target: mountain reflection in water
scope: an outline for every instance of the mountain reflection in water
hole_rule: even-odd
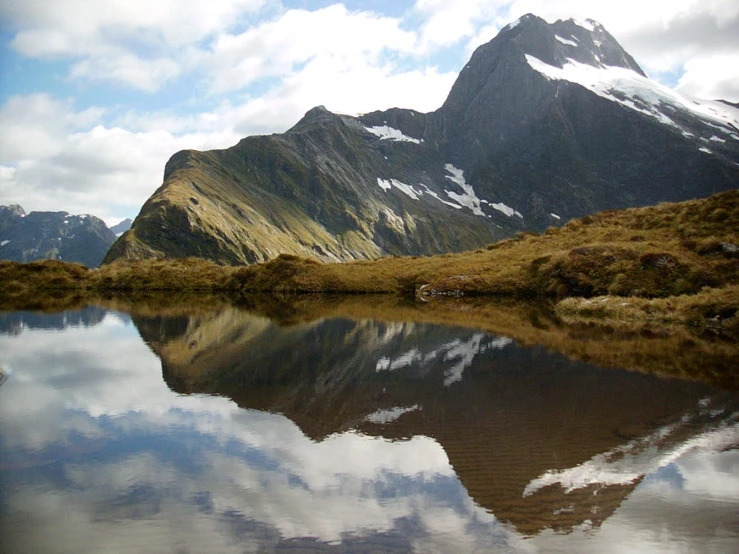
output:
[[[39,316],[17,313],[0,320],[0,364],[11,376],[0,391],[0,551],[67,552],[138,549],[163,552],[324,551],[472,552],[502,551],[627,551],[680,548],[733,552],[739,541],[739,394],[688,382],[596,367],[477,330],[428,324],[335,318],[284,326],[238,309],[224,308],[191,316],[133,316],[96,309],[50,317],[45,328]]]

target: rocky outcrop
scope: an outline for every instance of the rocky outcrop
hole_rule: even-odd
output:
[[[198,256],[227,264],[258,263],[285,253],[336,261],[376,257],[388,254],[422,255],[475,248],[524,229],[539,230],[597,211],[701,197],[735,187],[739,179],[739,110],[727,103],[690,100],[648,79],[631,56],[596,22],[557,21],[554,25],[529,14],[502,29],[495,39],[477,49],[459,76],[443,106],[429,115],[399,108],[352,117],[315,107],[287,133],[245,138],[232,148],[207,152],[185,151],[174,154],[165,168],[164,183],[146,203],[131,228],[111,249],[105,260]]]

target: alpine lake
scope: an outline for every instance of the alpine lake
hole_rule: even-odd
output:
[[[0,552],[10,553],[157,552],[167,553],[240,552],[584,552],[739,552],[739,391],[726,376],[739,361],[720,341],[701,349],[696,339],[661,332],[564,328],[544,313],[507,306],[469,305],[458,299],[437,307],[368,297],[356,299],[256,300],[235,305],[220,299],[113,300],[51,312],[0,312]],[[692,372],[719,375],[715,380],[675,378]]]

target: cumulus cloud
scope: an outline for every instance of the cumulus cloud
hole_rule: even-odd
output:
[[[466,38],[476,34],[476,29],[479,23],[494,17],[502,2],[491,2],[483,0],[416,0],[413,9],[422,19],[419,35],[420,49],[426,51],[452,45]]]
[[[109,80],[149,91],[157,90],[161,85],[177,76],[188,61],[189,47],[213,34],[240,22],[247,14],[258,11],[268,0],[164,0],[153,3],[143,0],[120,2],[89,0],[62,1],[30,0],[23,2],[3,2],[0,12],[4,19],[19,29],[9,45],[26,57],[41,58],[70,57],[79,60],[73,65],[70,76]]]
[[[4,164],[14,162],[30,160],[57,154],[61,151],[68,134],[93,123],[101,117],[105,111],[101,108],[92,108],[77,112],[72,111],[72,101],[55,99],[46,94],[35,94],[27,96],[12,96],[0,109],[0,163]]]
[[[0,174],[0,204],[19,203],[28,210],[64,210],[74,213],[92,213],[107,220],[116,220],[115,210],[135,211],[160,184],[164,165],[174,152],[187,148],[205,149],[230,146],[239,139],[232,131],[204,133],[194,129],[178,136],[165,130],[130,131],[119,127],[106,127],[99,123],[105,110],[95,107],[76,112],[72,101],[61,101],[44,94],[21,97],[12,97],[0,110]]]
[[[193,43],[214,32],[239,21],[242,15],[256,11],[265,5],[265,0],[164,0],[154,3],[143,0],[129,0],[125,2],[101,2],[96,0],[53,1],[45,0],[27,0],[23,2],[4,3],[0,11],[4,18],[21,27],[11,45],[22,53],[29,56],[86,55],[102,44],[122,44],[131,39],[153,45],[180,46]]]
[[[726,99],[739,100],[739,54],[728,54],[719,56],[690,59],[684,65],[684,73],[679,79],[677,89],[684,92],[700,98]]]
[[[276,19],[253,27],[240,34],[221,34],[213,43],[204,62],[213,77],[212,88],[219,91],[243,88],[253,82],[266,77],[288,75],[298,66],[320,57],[327,57],[338,61],[342,67],[349,68],[357,64],[377,63],[383,52],[412,52],[415,41],[414,33],[402,30],[398,19],[380,16],[369,12],[349,12],[341,3],[317,11],[289,10]]]
[[[172,58],[164,57],[148,60],[143,60],[132,54],[115,49],[114,52],[103,55],[99,52],[76,63],[71,67],[70,76],[74,78],[99,79],[109,80],[124,83],[147,92],[155,92],[165,83],[172,80],[181,74],[182,68],[180,64]]]

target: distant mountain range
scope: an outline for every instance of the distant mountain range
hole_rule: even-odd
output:
[[[133,222],[132,220],[127,218],[110,228],[117,237],[121,236],[124,232],[130,229]]]
[[[474,248],[527,229],[538,231],[596,211],[703,197],[739,184],[739,110],[731,103],[691,99],[648,79],[636,62],[601,25],[593,21],[561,20],[551,24],[531,14],[503,28],[494,40],[478,48],[460,74],[442,108],[427,114],[399,108],[352,117],[316,107],[286,133],[245,138],[232,148],[203,152],[190,150],[177,153],[167,162],[163,184],[144,205],[132,228],[115,243],[105,260],[195,256],[232,264],[261,262],[284,252],[331,261],[370,258],[391,254],[423,255]]]
[[[31,212],[27,214],[20,205],[0,206],[0,259],[27,262],[46,259],[53,259],[80,263],[90,267],[97,267],[116,238],[116,234],[100,219],[91,215],[71,215],[66,212]]]

